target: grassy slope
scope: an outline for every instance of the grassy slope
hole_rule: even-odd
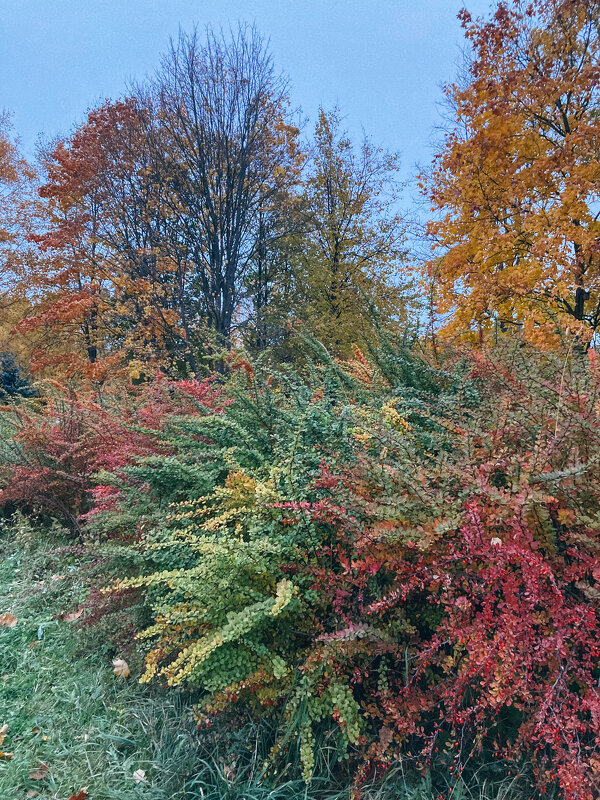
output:
[[[9,611],[19,618],[15,628],[0,628],[0,723],[8,723],[9,733],[1,749],[14,753],[13,759],[0,762],[0,799],[17,800],[31,796],[28,792],[38,792],[38,798],[66,798],[86,785],[92,799],[135,800],[199,796],[186,793],[184,786],[188,777],[198,771],[197,749],[193,728],[172,699],[151,699],[138,687],[134,678],[120,679],[113,675],[109,658],[101,652],[84,653],[73,623],[56,620],[57,613],[71,609],[84,590],[77,580],[77,569],[62,564],[65,578],[52,579],[49,574],[37,581],[23,553],[13,552],[0,563],[0,614]],[[39,764],[46,764],[49,769],[44,780],[34,780],[29,775]],[[145,770],[148,782],[136,783],[132,774],[139,769]]]
[[[110,655],[100,642],[82,636],[75,623],[56,619],[60,613],[73,611],[85,595],[84,574],[77,564],[48,555],[40,545],[34,551],[0,542],[0,615],[9,612],[19,618],[15,628],[0,627],[0,727],[5,721],[10,729],[1,749],[14,754],[10,760],[0,760],[0,800],[23,800],[34,796],[42,800],[65,800],[86,786],[90,800],[268,800],[321,800],[348,797],[348,791],[335,791],[316,780],[308,787],[299,779],[272,788],[262,781],[261,733],[257,726],[248,726],[237,734],[229,732],[218,748],[209,736],[199,737],[189,714],[178,696],[157,694],[139,686],[134,676],[122,680],[113,674]],[[364,800],[432,800],[434,796],[427,783],[410,789],[399,776],[387,784],[364,792]],[[483,782],[471,791],[456,785],[449,794],[454,799],[525,800],[509,778],[492,787]],[[49,769],[40,780],[30,776],[42,764]],[[144,769],[145,780],[137,783],[133,774]]]

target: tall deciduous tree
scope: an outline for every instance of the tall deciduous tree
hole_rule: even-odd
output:
[[[156,151],[157,123],[151,109],[134,97],[115,103],[107,102],[90,112],[86,120],[67,141],[59,143],[47,156],[46,165],[48,179],[40,192],[49,202],[52,218],[48,231],[39,238],[44,247],[55,254],[59,268],[52,279],[62,285],[65,308],[71,308],[78,295],[78,283],[84,285],[87,296],[96,288],[95,304],[91,310],[100,342],[87,349],[91,363],[95,361],[103,341],[105,353],[117,348],[130,360],[161,360],[167,364],[178,358],[187,359],[194,371],[195,367],[184,305],[186,270],[185,251],[180,247],[168,211],[169,178],[162,170],[162,160]],[[81,305],[84,314],[76,318],[77,324],[90,328],[89,311]],[[31,324],[39,324],[44,318],[38,313]],[[55,302],[50,304],[50,311],[58,308]]]
[[[33,366],[38,369],[60,366],[68,374],[85,372],[89,376],[100,377],[106,339],[105,330],[109,319],[110,280],[106,267],[106,250],[98,233],[107,194],[101,178],[102,139],[92,111],[86,123],[67,140],[45,150],[40,154],[41,164],[47,175],[47,183],[40,188],[40,196],[46,200],[45,213],[35,237],[42,256],[39,269],[30,275],[30,289],[34,303],[32,312],[16,326],[20,332],[42,331],[45,335],[34,355]],[[88,147],[89,131],[93,131],[93,147]]]
[[[373,318],[368,311],[372,306],[384,326],[403,320],[407,307],[407,286],[402,275],[402,264],[406,256],[405,225],[396,210],[398,158],[374,146],[366,137],[357,149],[342,129],[339,111],[326,112],[321,109],[315,129],[310,163],[305,185],[305,206],[306,222],[295,289],[297,314],[320,340],[339,354],[348,354],[350,348],[372,332]]]
[[[32,217],[26,210],[31,201],[34,174],[32,169],[19,152],[18,143],[13,139],[9,114],[0,111],[0,310],[15,300],[14,286],[16,278],[24,273],[28,264],[29,256],[26,239]]]
[[[14,353],[24,364],[29,360],[30,345],[12,333],[13,326],[30,310],[30,290],[39,266],[39,255],[28,238],[35,228],[38,210],[35,171],[19,151],[18,141],[13,138],[10,118],[7,113],[0,112],[0,351],[7,351],[9,359]]]
[[[190,286],[190,302],[223,344],[228,345],[241,308],[246,277],[261,248],[267,245],[272,229],[265,222],[276,202],[298,183],[302,157],[298,145],[298,128],[290,123],[286,83],[276,73],[264,41],[254,28],[241,27],[228,38],[209,29],[203,41],[196,32],[190,35],[181,34],[166,57],[152,87],[164,133],[165,158],[174,198],[171,208],[194,273]]]
[[[499,3],[491,20],[474,19],[464,10],[460,17],[473,53],[465,83],[449,85],[446,90],[453,108],[453,123],[426,187],[439,217],[429,228],[437,244],[448,251],[434,269],[443,311],[453,311],[453,326],[463,331],[475,321],[482,330],[487,326],[523,325],[529,338],[544,339],[562,327],[588,334],[600,327],[600,5],[586,0],[507,0]]]
[[[87,354],[88,372],[100,373],[99,365],[114,362],[119,353],[131,366],[150,359],[178,372],[185,361],[190,372],[197,372],[197,355],[207,349],[230,345],[232,333],[248,314],[248,308],[263,301],[265,292],[246,279],[253,265],[260,262],[274,237],[281,237],[284,224],[280,210],[299,179],[302,157],[297,143],[299,130],[290,123],[284,81],[276,76],[266,45],[254,29],[241,26],[230,38],[208,30],[205,38],[182,34],[165,58],[154,81],[135,89],[129,99],[96,107],[73,135],[53,148],[44,159],[48,178],[40,193],[47,199],[52,220],[38,240],[51,256],[52,267],[45,274],[46,291],[35,313],[22,323],[21,329],[51,327],[74,341],[73,365],[82,367]]]

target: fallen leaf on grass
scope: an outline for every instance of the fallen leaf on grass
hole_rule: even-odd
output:
[[[77,792],[72,794],[69,798],[69,800],[86,800],[90,797],[87,792],[87,787],[84,787]]]
[[[53,574],[51,577],[52,582],[53,581],[57,581],[62,580],[65,578],[65,575],[59,574]]]
[[[7,735],[9,728],[8,724],[4,723],[0,729],[0,745],[2,745]]]
[[[16,626],[18,621],[17,617],[9,612],[0,615],[0,627],[5,627],[12,628]]]
[[[58,614],[56,618],[60,621],[64,621],[71,622],[76,620],[83,614],[84,608],[82,607],[76,611],[68,613],[64,611],[62,611]]]
[[[49,768],[46,764],[40,763],[29,774],[30,779],[35,780],[44,780],[47,776],[49,772]]]
[[[136,783],[141,783],[146,781],[145,772],[143,769],[137,769],[133,774],[133,778]]]
[[[29,790],[27,793],[27,797],[30,798],[35,798],[35,797],[39,796],[39,792],[35,790]]]
[[[13,758],[14,754],[12,753],[0,751],[0,760],[9,760]]]
[[[130,675],[130,669],[127,663],[124,659],[118,658],[113,660],[113,673],[119,677],[124,678]]]

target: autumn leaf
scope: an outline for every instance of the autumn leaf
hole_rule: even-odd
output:
[[[4,723],[0,728],[0,745],[2,745],[7,735],[9,728],[8,724]]]
[[[13,758],[14,754],[12,753],[0,751],[0,760],[9,760]]]
[[[30,779],[35,780],[44,780],[47,776],[49,772],[49,766],[43,763],[39,763],[29,774]]]
[[[16,626],[18,621],[17,617],[10,613],[11,612],[7,612],[0,616],[0,627],[5,627],[12,628]]]
[[[119,677],[124,678],[128,677],[130,674],[130,669],[127,663],[124,659],[118,658],[113,660],[113,673]]]
[[[73,622],[79,618],[83,614],[84,608],[82,607],[76,611],[67,613],[66,611],[62,611],[58,614],[56,618],[61,621]]]
[[[72,794],[69,798],[69,800],[86,800],[90,797],[87,792],[87,787],[83,787],[77,792]]]

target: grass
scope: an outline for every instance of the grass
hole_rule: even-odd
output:
[[[195,769],[195,755],[198,749],[193,726],[177,698],[154,698],[137,686],[135,678],[121,679],[113,674],[110,660],[102,650],[84,653],[74,623],[56,619],[62,611],[71,611],[85,591],[72,565],[63,565],[65,578],[33,575],[24,552],[15,551],[0,563],[0,608],[17,616],[17,626],[0,630],[0,714],[10,730],[2,748],[15,754],[0,764],[0,798],[4,800],[26,798],[67,798],[85,786],[93,799],[138,800],[186,797],[185,782]],[[137,784],[133,774],[144,769],[146,780]]]
[[[72,556],[54,555],[50,546],[34,536],[28,522],[21,520],[17,529],[5,530],[0,543],[0,615],[9,612],[19,620],[14,627],[0,627],[0,726],[6,722],[9,730],[0,750],[14,754],[8,759],[0,759],[0,800],[67,800],[85,787],[90,800],[322,800],[341,800],[349,797],[349,789],[336,787],[325,776],[306,786],[291,767],[292,779],[274,781],[263,776],[264,755],[267,751],[264,726],[248,723],[244,728],[220,733],[198,733],[184,697],[140,686],[135,679],[136,664],[130,677],[122,679],[112,673],[111,650],[101,640],[79,632],[77,623],[64,618],[84,600],[86,572]],[[505,777],[491,783],[483,778],[475,780],[471,787],[449,783],[443,795],[452,800],[530,800],[531,796],[517,786],[515,779]],[[400,770],[392,771],[384,785],[365,787],[362,800],[436,800],[440,796],[428,777],[415,785],[408,782]],[[325,747],[320,754],[327,760]]]

